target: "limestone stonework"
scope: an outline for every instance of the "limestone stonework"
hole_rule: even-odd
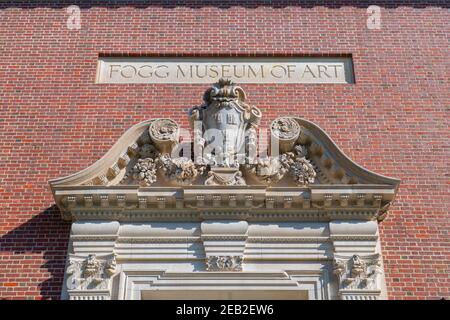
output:
[[[229,80],[222,79],[205,92],[203,104],[190,110],[190,121],[194,133],[193,146],[194,153],[190,157],[179,156],[180,128],[172,119],[154,119],[137,124],[126,132],[104,157],[88,168],[70,176],[50,181],[55,200],[61,211],[63,219],[73,222],[62,299],[138,299],[168,289],[164,286],[170,278],[171,286],[195,298],[195,289],[200,287],[206,290],[278,290],[286,285],[309,299],[378,299],[387,298],[379,240],[378,223],[386,216],[386,209],[393,200],[399,185],[398,180],[373,173],[353,163],[317,125],[299,117],[283,117],[274,120],[270,127],[270,151],[261,157],[256,152],[258,126],[263,115],[258,108],[248,104],[243,89]],[[258,276],[268,281],[263,288],[258,286]],[[190,279],[186,285],[181,279]]]
[[[141,278],[163,289],[182,283],[246,283],[251,287],[277,283],[287,289],[302,285],[307,291],[276,291],[278,296],[304,298],[309,289],[321,297],[318,265],[327,264],[327,276],[338,294],[338,277],[333,273],[334,251],[350,264],[354,254],[363,259],[374,254],[374,237],[380,240],[383,273],[388,299],[450,299],[449,200],[449,130],[448,45],[450,2],[441,0],[336,1],[252,0],[131,0],[35,1],[9,0],[0,3],[0,299],[60,299],[69,256],[82,262],[92,253],[99,262],[116,250],[117,269],[110,279],[113,289],[137,287],[128,297],[147,299],[169,296],[166,290],[143,290]],[[306,148],[306,158],[314,168],[314,181],[303,187],[297,184],[284,162],[296,159],[268,154],[242,166],[226,181],[242,183],[234,186],[204,186],[211,169],[196,165],[193,157],[172,162],[176,157],[163,155],[148,134],[139,139],[137,131],[149,133],[150,122],[134,127],[143,121],[169,118],[178,126],[182,149],[193,149],[194,133],[189,124],[189,109],[202,103],[203,92],[222,77],[229,77],[247,92],[246,103],[256,106],[262,113],[256,134],[247,134],[249,149],[270,143],[272,122],[286,140],[278,139],[280,151],[301,158],[291,144]],[[366,173],[353,165],[357,173],[347,177],[347,161],[328,140],[327,135],[353,160],[364,168],[402,180],[394,201],[370,193],[381,189],[361,190],[367,181],[356,181]],[[227,232],[207,230],[209,221],[247,222],[233,237],[233,252],[217,252]],[[206,271],[207,256],[242,256],[242,272],[224,271],[217,280],[217,271]],[[349,224],[346,232],[331,221],[353,219],[366,223],[373,218],[369,208],[380,201],[378,234],[364,224]],[[89,169],[55,191],[58,206],[47,181],[75,173],[85,168]],[[284,129],[285,118],[298,118],[286,123],[313,133],[292,142]],[[119,151],[92,168],[88,168],[103,156],[119,140]],[[322,67],[345,59],[352,68],[338,67]],[[265,290],[255,297],[273,297],[273,291]],[[196,290],[208,299],[215,292]],[[173,290],[172,296],[183,297],[184,290]],[[234,296],[246,297],[247,290],[235,291]],[[141,261],[146,271],[133,269]],[[309,144],[308,137],[325,144]],[[210,65],[206,68],[195,69],[201,62]],[[349,70],[349,79],[343,77],[342,69]],[[311,74],[302,62],[310,61]],[[171,149],[171,140],[160,142]],[[183,140],[187,130],[193,139]],[[139,63],[151,66],[133,69]],[[261,257],[270,262],[261,267]],[[174,235],[174,221],[180,222]],[[228,297],[227,291],[214,297]]]

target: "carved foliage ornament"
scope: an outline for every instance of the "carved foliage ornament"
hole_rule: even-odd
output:
[[[246,183],[243,177],[242,178],[242,173],[243,172],[239,171],[232,172],[228,174],[221,172],[220,173],[213,171],[209,171],[208,174],[208,178],[205,182],[205,185],[211,185],[232,186],[237,186],[246,185]]]
[[[298,123],[294,120],[291,118],[285,117],[281,117],[272,122],[271,129],[272,132],[277,138],[287,140],[293,139],[297,139],[300,133],[300,127]]]
[[[173,135],[179,130],[174,128],[175,122],[169,119],[158,119],[153,122],[149,129],[149,132],[144,134],[139,140],[143,142],[136,148],[134,158],[121,181],[121,184],[138,184],[142,186],[149,186],[155,183],[158,179],[158,172],[162,172],[167,181],[174,182],[180,185],[191,185],[197,177],[203,174],[205,166],[195,164],[192,160],[185,157],[172,158],[169,153],[173,147],[171,143],[179,143],[175,140],[176,135]],[[164,130],[164,124],[168,124],[168,130]],[[151,133],[151,131],[157,131],[157,133]],[[156,140],[155,135],[160,139]],[[153,143],[151,141],[158,141]]]
[[[68,276],[67,281],[67,288],[71,290],[109,289],[110,278],[115,274],[117,265],[116,262],[116,258],[114,254],[103,257],[100,260],[94,253],[85,258],[77,257],[73,256],[69,258],[68,266],[66,272]]]
[[[338,279],[339,283],[339,290],[345,289],[354,290],[358,289],[363,290],[380,290],[379,281],[379,277],[382,272],[380,256],[376,253],[375,255],[365,256],[354,255],[350,258],[345,258],[335,257],[333,265],[333,272]]]
[[[157,182],[159,178],[164,178],[166,184],[192,185],[202,176],[205,185],[233,186],[246,185],[247,174],[252,175],[263,184],[274,184],[287,175],[291,176],[297,185],[304,186],[315,182],[316,170],[307,158],[307,148],[297,143],[301,128],[295,119],[287,117],[277,118],[271,125],[271,133],[280,143],[281,153],[264,158],[256,159],[257,134],[256,130],[261,118],[261,113],[258,108],[248,105],[245,101],[245,93],[241,88],[228,80],[222,79],[205,92],[203,106],[191,108],[190,119],[194,132],[194,157],[176,157],[172,154],[179,141],[179,127],[172,119],[156,119],[150,125],[148,130],[131,150],[130,155],[131,159],[121,184],[138,184],[142,186],[150,186]]]
[[[203,174],[205,170],[205,166],[201,165],[197,165],[190,159],[183,157],[172,159],[167,155],[159,157],[159,161],[164,171],[169,178],[169,179],[174,180],[180,185],[191,185],[195,181],[198,176]]]
[[[283,153],[277,156],[270,156],[266,158],[258,160],[256,164],[250,164],[246,166],[247,170],[256,176],[261,180],[268,184],[272,184],[277,182],[283,178],[287,174],[294,178],[297,185],[301,186],[305,186],[315,181],[316,173],[314,168],[310,161],[306,159],[307,151],[305,147],[300,145],[294,146],[294,152],[289,152]]]
[[[132,167],[133,179],[139,182],[139,184],[145,186],[149,186],[154,183],[157,179],[157,171],[158,159],[146,158],[142,159],[138,159],[136,164]]]
[[[209,271],[242,271],[242,257],[240,256],[208,256],[206,262],[206,270]]]

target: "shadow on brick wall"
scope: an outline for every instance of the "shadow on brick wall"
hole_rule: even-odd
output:
[[[64,273],[65,261],[70,229],[70,223],[64,222],[61,218],[59,210],[56,205],[53,205],[33,217],[24,223],[8,232],[0,238],[0,253],[3,258],[1,262],[3,266],[0,272],[7,280],[8,286],[14,295],[14,288],[26,288],[30,293],[25,295],[25,298],[32,298],[39,296],[43,299],[59,299],[61,291]],[[19,298],[20,296],[13,295],[1,288],[0,289],[0,295],[4,298]],[[10,276],[14,273],[20,274],[17,278]],[[38,278],[47,276],[43,281]],[[23,280],[25,274],[28,279]],[[38,294],[31,293],[38,290]]]
[[[191,8],[214,7],[227,9],[227,8],[239,6],[249,8],[255,8],[263,6],[274,8],[281,8],[291,6],[298,6],[304,8],[312,8],[317,6],[321,6],[329,8],[351,7],[366,8],[372,5],[376,5],[386,8],[395,8],[401,6],[407,6],[417,8],[424,8],[432,6],[446,8],[450,8],[450,1],[446,0],[368,0],[364,1],[346,0],[274,0],[270,1],[266,0],[156,0],[152,1],[134,0],[68,0],[37,0],[11,1],[5,0],[0,5],[0,9],[15,7],[22,8],[36,8],[40,7],[59,8],[63,8],[72,5],[77,5],[82,8],[99,7],[117,8],[127,6],[132,6],[137,8],[158,7],[167,8],[186,7]]]

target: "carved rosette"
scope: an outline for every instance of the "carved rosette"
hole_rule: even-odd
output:
[[[68,290],[105,290],[109,289],[111,277],[116,273],[116,259],[114,254],[98,258],[95,254],[91,254],[87,257],[83,258],[84,257],[73,256],[69,258],[68,266],[66,272],[68,276],[67,281],[67,286]]]
[[[305,186],[315,181],[316,173],[314,167],[307,158],[307,151],[305,147],[296,144],[301,131],[300,125],[294,118],[282,117],[273,121],[271,125],[271,134],[280,144],[281,154],[257,159],[257,130],[261,117],[260,109],[247,104],[245,94],[241,87],[228,80],[222,79],[204,93],[204,105],[190,109],[190,120],[194,133],[194,158],[175,157],[171,154],[179,139],[179,127],[172,119],[156,119],[149,125],[149,129],[129,149],[131,161],[120,184],[136,184],[147,187],[156,184],[158,177],[165,177],[165,184],[183,186],[195,184],[199,177],[205,174],[207,165],[210,165],[208,175],[202,179],[206,185],[223,186],[240,186],[247,185],[246,178],[251,176],[263,184],[272,185],[278,182],[289,173],[298,186]],[[215,133],[219,132],[219,138],[206,132],[211,129]],[[218,142],[217,146],[211,149],[213,141]]]
[[[379,254],[364,256],[354,255],[350,258],[346,257],[335,257],[333,264],[333,274],[338,278],[339,288],[341,290],[380,290],[379,277],[383,272],[381,266],[381,262]]]
[[[271,125],[271,133],[273,141],[279,143],[279,147],[280,153],[283,153],[291,150],[294,146],[300,134],[300,127],[296,120],[292,118],[286,117],[281,117],[274,120]]]
[[[206,260],[206,270],[209,271],[242,271],[242,256],[209,256]]]
[[[297,122],[293,119],[288,117],[280,117],[282,118],[278,118],[272,122],[271,127],[272,132],[276,138],[284,140],[288,140],[297,139],[300,133],[300,127]]]
[[[179,140],[179,128],[176,122],[170,119],[157,119],[150,125],[149,130],[150,137],[156,147],[161,153],[166,154],[170,153]]]

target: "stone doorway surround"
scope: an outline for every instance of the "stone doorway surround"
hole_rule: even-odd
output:
[[[227,80],[221,80],[205,92],[203,105],[191,109],[190,117],[193,133],[194,157],[174,157],[174,149],[180,146],[179,126],[172,119],[156,119],[145,121],[130,128],[102,158],[91,166],[73,175],[49,181],[52,191],[63,218],[72,222],[67,264],[62,294],[62,299],[145,299],[169,296],[182,298],[181,292],[197,292],[199,297],[207,291],[219,297],[232,297],[233,292],[248,290],[274,292],[274,298],[323,299],[386,299],[386,291],[378,228],[397,192],[399,180],[373,173],[354,163],[341,151],[325,132],[312,122],[298,117],[282,117],[274,120],[270,126],[271,145],[278,148],[263,160],[255,160],[257,134],[261,113],[258,108],[248,105],[243,89]],[[212,154],[208,148],[212,142],[205,129],[218,129],[226,137]]]

